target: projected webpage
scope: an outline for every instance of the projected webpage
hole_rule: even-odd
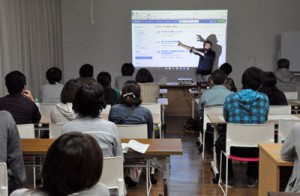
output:
[[[203,48],[203,42],[206,40],[210,40],[213,45],[213,49],[216,53],[215,65],[220,65],[226,61],[226,40],[227,18],[227,10],[174,11],[158,11],[132,10],[132,62],[137,67],[155,67],[164,68],[173,67],[184,68],[197,67],[199,59],[197,55],[192,54],[188,51],[178,46],[178,40],[185,44],[197,48]]]

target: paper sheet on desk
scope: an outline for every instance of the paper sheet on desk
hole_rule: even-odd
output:
[[[131,140],[127,143],[122,143],[122,145],[123,153],[127,153],[128,149],[130,148],[134,150],[143,154],[146,152],[149,146],[149,144],[143,144],[135,140]]]
[[[268,118],[268,120],[281,120],[279,119],[288,120],[299,120],[299,118],[295,116],[291,115],[269,115]]]

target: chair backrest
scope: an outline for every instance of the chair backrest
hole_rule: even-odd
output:
[[[294,124],[299,123],[300,123],[300,120],[291,120],[281,119],[279,120],[278,129],[278,143],[281,143],[285,139],[289,132],[293,128]]]
[[[21,138],[35,138],[35,133],[34,124],[18,124],[17,126],[20,137]]]
[[[109,113],[111,108],[111,105],[106,105],[106,108],[102,110],[101,114],[100,115],[102,118],[108,120]]]
[[[159,103],[142,103],[141,106],[146,108],[150,110],[151,114],[154,116],[156,115],[160,117],[161,119],[161,104]]]
[[[139,84],[141,88],[141,98],[143,101],[143,103],[156,103],[159,96],[160,88],[158,83],[139,83]]]
[[[58,138],[61,134],[62,128],[64,124],[58,123],[50,123],[49,126],[49,138]]]
[[[204,107],[203,120],[203,129],[206,130],[207,124],[208,123],[210,122],[208,117],[207,115],[211,113],[214,113],[223,114],[223,105],[219,105],[217,106],[208,106]]]
[[[259,142],[260,143],[274,143],[274,132],[275,126],[273,123],[267,124],[236,124],[229,123],[227,124],[226,139],[226,154],[230,155],[230,148],[234,146],[237,147],[258,147]]]
[[[269,114],[291,114],[291,106],[289,105],[271,105],[269,108]]]
[[[124,193],[124,184],[123,161],[123,157],[121,156],[117,156],[119,157],[108,157],[104,158],[103,162],[103,166],[102,175],[99,182],[105,184],[108,188],[109,189],[118,189],[118,191],[120,196],[121,194],[120,193]],[[122,190],[119,190],[119,189],[123,189]],[[123,184],[123,188],[122,187]]]
[[[51,119],[51,112],[56,106],[56,104],[54,103],[39,103],[39,109],[42,117],[44,118]]]
[[[294,92],[284,92],[285,96],[287,100],[294,100],[298,99],[298,92],[296,91]]]
[[[0,165],[0,195],[3,196],[8,196],[8,182],[7,167],[5,162],[1,162]]]
[[[148,138],[147,129],[147,124],[130,125],[118,124],[117,126],[119,134],[120,139],[121,138],[136,139],[140,138],[144,139]]]

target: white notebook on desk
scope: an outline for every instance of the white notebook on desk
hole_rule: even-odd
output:
[[[144,144],[139,142],[135,140],[131,140],[127,143],[122,143],[122,145],[123,153],[127,153],[128,149],[130,148],[134,150],[143,154],[146,152],[149,146],[149,144]]]

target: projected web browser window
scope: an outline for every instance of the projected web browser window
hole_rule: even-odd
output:
[[[180,41],[184,44],[198,48],[203,48],[203,42],[206,40],[210,40],[213,44],[213,49],[216,53],[215,65],[220,65],[226,61],[226,41],[227,19],[227,10],[208,10],[170,11],[132,10],[132,62],[137,67],[156,67],[160,68],[173,67],[181,67],[186,68],[198,66],[199,56],[192,54],[183,48],[178,46],[178,41]]]

